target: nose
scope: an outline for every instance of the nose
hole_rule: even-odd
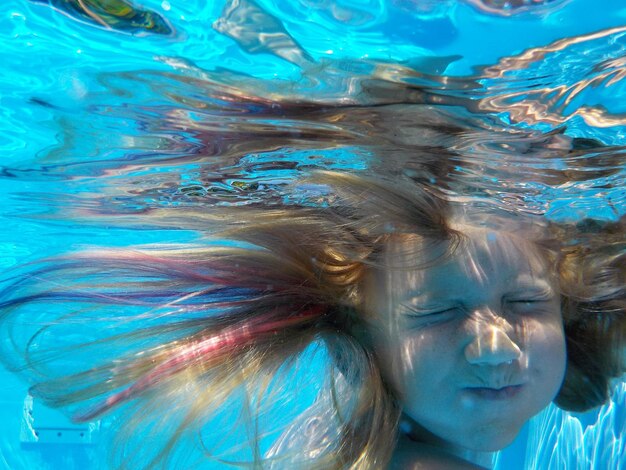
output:
[[[465,348],[465,357],[470,364],[479,365],[490,365],[495,366],[517,360],[521,355],[521,350],[502,327],[497,325],[480,325],[477,333],[469,344]]]

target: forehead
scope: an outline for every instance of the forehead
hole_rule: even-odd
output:
[[[406,236],[390,242],[384,251],[383,260],[383,270],[396,287],[433,289],[439,285],[448,290],[456,286],[464,287],[470,282],[477,287],[494,285],[494,280],[503,285],[512,284],[530,284],[548,280],[549,276],[548,267],[536,245],[519,236],[507,232],[480,228],[465,227],[461,230],[463,237],[458,245],[450,255],[450,242],[431,244],[415,236]]]

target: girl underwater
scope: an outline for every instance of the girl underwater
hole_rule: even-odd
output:
[[[92,421],[115,409],[124,418],[118,441],[123,448],[126,435],[159,436],[163,445],[125,448],[119,453],[125,468],[196,468],[174,452],[178,444],[201,432],[227,403],[239,402],[251,430],[252,466],[280,468],[479,468],[466,459],[472,452],[496,451],[510,443],[526,421],[552,401],[568,410],[586,410],[607,400],[610,380],[624,373],[626,243],[623,237],[624,223],[561,225],[535,217],[509,214],[479,202],[452,199],[433,186],[407,179],[320,171],[301,184],[318,203],[289,204],[284,207],[232,208],[149,214],[154,224],[181,223],[210,235],[205,244],[190,246],[153,246],[80,252],[52,259],[3,289],[3,356],[11,368],[26,374],[34,384],[30,393],[50,405],[68,409],[76,421]],[[295,397],[303,392],[296,387],[277,392],[274,385],[313,344],[327,351],[327,375],[317,400],[269,450],[261,451],[263,407],[282,393]]]
[[[261,204],[230,206],[218,203],[142,208],[135,213],[116,213],[117,205],[77,207],[75,214],[129,221],[129,227],[185,228],[203,236],[189,243],[90,249],[51,258],[17,272],[4,286],[0,300],[3,362],[30,382],[33,397],[65,410],[78,422],[115,418],[117,450],[110,465],[122,468],[200,468],[207,465],[289,469],[478,468],[483,453],[501,449],[512,441],[524,423],[552,401],[566,410],[586,410],[607,401],[612,379],[625,373],[625,217],[612,222],[559,222],[506,207],[491,197],[526,171],[524,155],[560,156],[597,143],[563,136],[561,112],[547,113],[539,90],[533,99],[467,99],[463,93],[481,83],[418,73],[393,64],[357,63],[314,64],[287,32],[253,2],[231,1],[214,28],[232,35],[247,52],[270,52],[304,68],[311,67],[304,75],[324,90],[323,101],[303,102],[295,84],[272,92],[239,92],[258,86],[250,76],[207,72],[181,60],[167,59],[182,76],[162,71],[100,74],[101,83],[114,93],[141,84],[159,83],[170,102],[141,109],[169,131],[189,133],[202,150],[188,153],[186,163],[202,163],[205,182],[217,173],[226,180],[230,161],[280,148],[323,149],[361,144],[378,156],[365,171],[318,171],[292,182],[294,198],[271,193]],[[623,161],[621,149],[599,150],[588,158],[573,158],[565,171],[551,166],[526,178],[555,185],[570,180],[617,172]],[[477,130],[470,112],[499,112],[504,107],[517,122],[548,116],[556,130],[542,134],[517,131],[489,140],[484,128],[495,129],[492,120]],[[111,161],[76,164],[127,177],[127,187],[141,188],[134,170],[166,166],[177,157],[155,152],[110,166]],[[118,11],[85,9],[81,2],[66,2],[68,13],[122,29]],[[243,429],[250,458],[245,462],[227,438]],[[249,16],[256,17],[251,35],[236,27]],[[347,69],[352,79],[338,88],[329,85]],[[501,67],[527,66],[528,58],[522,55],[517,62],[507,59]],[[492,185],[482,178],[497,165],[499,180]],[[492,161],[466,157],[478,151],[498,157]],[[282,421],[271,411],[284,400]],[[508,166],[497,150],[510,149]],[[504,73],[496,65],[488,69],[495,77]],[[135,192],[137,202],[150,194]],[[176,83],[171,94],[165,79]],[[470,2],[491,7],[497,2]],[[301,127],[282,125],[290,119]],[[603,117],[601,108],[589,115]]]

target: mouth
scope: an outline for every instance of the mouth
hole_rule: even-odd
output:
[[[520,392],[524,385],[512,385],[499,388],[485,387],[469,387],[465,388],[465,391],[472,396],[484,400],[504,400],[513,398]]]

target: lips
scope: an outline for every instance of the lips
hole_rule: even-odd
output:
[[[512,385],[499,388],[485,387],[468,387],[465,389],[470,395],[480,399],[489,400],[504,400],[514,398],[521,390],[524,385]]]

